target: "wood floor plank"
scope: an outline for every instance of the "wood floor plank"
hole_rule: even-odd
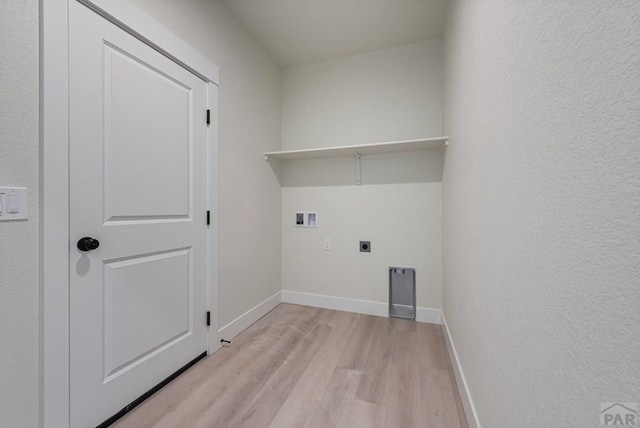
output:
[[[378,409],[378,405],[365,401],[354,398],[347,403],[343,414],[345,418],[341,426],[352,428],[375,428],[378,423],[377,419]]]
[[[238,427],[261,428],[314,427],[428,427],[467,428],[440,326],[288,304],[281,304],[237,337],[230,346],[201,361],[115,424],[118,428],[137,427],[171,428]]]
[[[317,325],[308,332],[299,346],[292,350],[288,357],[278,369],[264,384],[256,395],[245,405],[243,410],[231,422],[230,426],[267,426],[276,415],[283,404],[290,395],[298,380],[308,368],[310,362],[318,352],[326,339],[330,334],[332,329],[326,325]]]
[[[238,426],[232,423],[245,408],[246,404],[250,402],[264,384],[282,365],[290,354],[300,343],[307,332],[314,327],[319,312],[308,310],[309,316],[303,314],[292,314],[286,317],[276,319],[273,327],[268,330],[263,337],[257,339],[246,347],[246,355],[241,364],[227,376],[222,379],[225,383],[224,393],[220,394],[218,389],[214,385],[206,391],[201,391],[207,398],[192,406],[186,407],[190,427],[211,426],[211,422],[223,427]],[[158,427],[177,427],[184,423],[184,415],[174,414],[172,418],[164,418]]]
[[[356,398],[374,404],[381,405],[382,395],[384,387],[390,376],[391,366],[391,360],[393,352],[392,331],[392,326],[386,318],[378,317],[374,317],[374,324],[373,333],[364,352],[365,356],[362,368],[363,374],[356,393]]]
[[[387,386],[384,397],[386,407],[384,427],[410,428],[427,427],[427,422],[424,416],[425,403],[420,403],[419,388],[419,358],[417,342],[417,332],[406,329],[404,324],[411,321],[398,320],[392,341],[393,351],[391,363],[391,375],[386,384]]]
[[[294,428],[306,426],[316,408],[312,403],[318,403],[327,386],[341,356],[340,350],[344,348],[355,325],[353,321],[353,314],[343,312],[325,311],[328,318],[327,325],[332,328],[332,334],[324,340],[324,345],[318,351],[314,359],[309,363],[309,367],[300,377],[296,385],[270,424],[271,428]]]

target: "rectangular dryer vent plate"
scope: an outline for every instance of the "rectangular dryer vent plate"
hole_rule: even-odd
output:
[[[389,316],[391,317],[415,320],[416,312],[416,283],[415,268],[397,267],[389,267]]]

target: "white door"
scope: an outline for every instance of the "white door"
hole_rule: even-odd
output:
[[[70,386],[71,426],[84,428],[100,424],[207,349],[206,304],[207,252],[207,126],[206,121],[207,83],[149,46],[75,1],[70,1]],[[99,248],[81,252],[76,243],[85,236],[99,241]]]

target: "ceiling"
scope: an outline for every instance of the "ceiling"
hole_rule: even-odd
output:
[[[446,0],[223,0],[233,14],[282,67],[298,66],[333,58],[347,56],[442,36]]]

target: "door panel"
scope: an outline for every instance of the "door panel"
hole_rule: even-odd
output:
[[[95,427],[207,349],[206,305],[207,251],[207,130],[206,125],[207,87],[205,82],[149,46],[75,1],[70,1],[70,153],[70,351],[71,427]],[[100,247],[84,253],[76,248],[76,241],[86,236],[100,240]]]
[[[187,217],[191,211],[190,206],[192,147],[191,124],[193,120],[191,89],[155,68],[106,43],[104,49],[104,91],[105,133],[104,137],[105,161],[105,220]]]
[[[104,347],[105,379],[110,380],[154,355],[176,340],[182,339],[189,334],[192,320],[191,305],[192,291],[190,249],[184,249],[160,254],[143,256],[104,262],[104,317],[105,339]]]

